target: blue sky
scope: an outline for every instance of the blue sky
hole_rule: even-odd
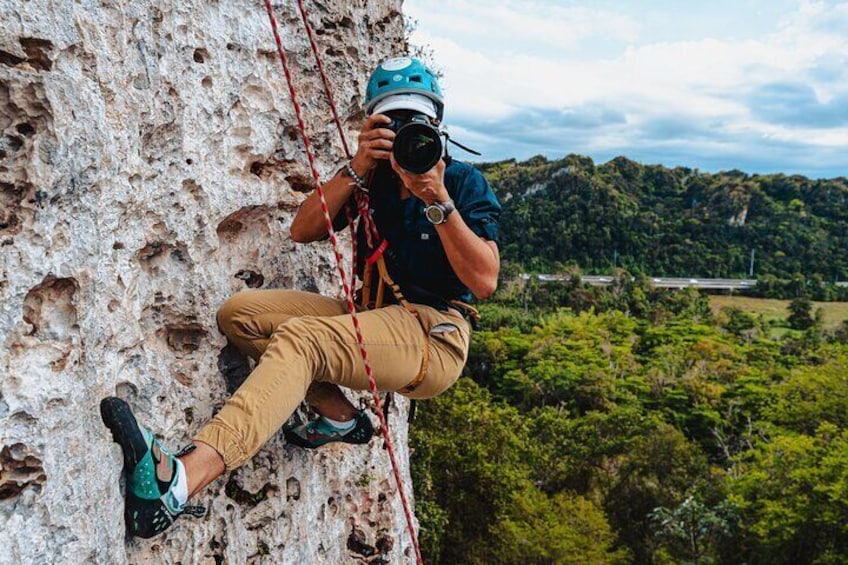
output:
[[[453,138],[485,152],[481,160],[524,159],[540,153],[556,159],[572,152],[590,156],[599,164],[621,154],[642,163],[692,167],[705,171],[739,169],[751,173],[780,172],[818,177],[848,176],[848,1],[773,0],[653,1],[616,2],[609,0],[584,1],[404,0],[404,14],[416,23],[411,42],[430,51],[435,65],[444,75],[442,82],[446,98],[445,121]],[[469,156],[455,149],[458,158]]]

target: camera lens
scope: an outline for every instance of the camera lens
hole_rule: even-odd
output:
[[[395,159],[402,168],[412,173],[419,174],[427,172],[439,161],[443,153],[443,143],[438,131],[428,124],[412,122],[405,125],[397,132],[393,146],[393,152]]]

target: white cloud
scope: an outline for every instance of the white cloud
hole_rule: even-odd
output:
[[[747,37],[703,37],[691,40],[668,41],[645,36],[637,13],[617,14],[580,6],[563,8],[547,3],[524,1],[507,4],[459,0],[421,7],[407,0],[408,13],[420,21],[412,41],[433,48],[437,65],[444,70],[448,121],[480,124],[511,119],[534,108],[576,112],[583,108],[607,108],[624,113],[627,122],[597,127],[594,136],[588,131],[580,147],[565,147],[569,140],[552,140],[551,146],[563,145],[563,153],[588,151],[594,148],[618,146],[627,154],[628,144],[644,143],[645,133],[692,135],[695,130],[718,137],[727,136],[726,144],[736,144],[732,136],[745,132],[747,144],[758,139],[848,149],[842,125],[804,127],[804,108],[781,105],[773,116],[764,111],[752,112],[752,106],[770,85],[807,85],[816,95],[804,103],[832,106],[812,109],[820,122],[837,113],[848,96],[848,2],[800,1],[767,33],[752,33]],[[580,44],[615,43],[616,51],[601,47],[599,56],[585,50]],[[690,124],[691,130],[679,126],[663,129],[663,124]],[[657,147],[676,142],[656,138]],[[694,145],[691,140],[681,139],[675,143]],[[710,151],[706,139],[700,146]],[[795,119],[786,113],[797,111]]]
[[[490,44],[508,52],[512,49],[520,51],[528,45],[549,50],[573,50],[579,47],[581,41],[591,37],[629,41],[636,40],[639,34],[639,26],[637,22],[619,13],[580,6],[563,7],[554,2],[514,1],[448,0],[436,3],[428,1],[427,5],[407,2],[405,13],[412,19],[424,23],[423,28],[438,30],[440,36],[461,37],[468,43]]]

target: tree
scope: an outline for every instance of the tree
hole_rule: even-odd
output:
[[[788,318],[788,322],[793,329],[801,330],[805,330],[811,327],[815,322],[812,313],[812,301],[806,296],[799,296],[791,301],[788,307],[790,314]]]
[[[724,539],[731,537],[738,521],[737,512],[731,502],[724,501],[715,507],[710,508],[691,494],[683,502],[673,509],[658,507],[649,516],[655,528],[655,536],[666,543],[670,554],[679,562],[698,564],[713,563],[717,553],[716,546]]]

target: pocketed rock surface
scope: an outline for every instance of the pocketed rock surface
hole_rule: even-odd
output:
[[[0,0],[0,563],[396,563],[414,560],[382,440],[374,439],[369,446],[332,445],[311,453],[287,446],[279,433],[244,467],[219,479],[196,500],[211,507],[206,519],[181,519],[164,535],[149,541],[124,539],[119,450],[99,419],[100,398],[118,394],[173,449],[183,446],[225,401],[231,361],[220,355],[226,342],[216,329],[215,311],[229,295],[246,288],[295,288],[337,297],[340,289],[328,244],[295,245],[287,233],[295,210],[313,184],[262,2],[167,1],[93,2]],[[367,73],[380,59],[404,49],[400,0],[358,0],[351,2],[306,2],[349,140],[355,138]],[[329,178],[344,157],[295,3],[289,0],[274,5],[322,175]],[[404,473],[408,478],[405,403],[394,402],[391,421]]]

